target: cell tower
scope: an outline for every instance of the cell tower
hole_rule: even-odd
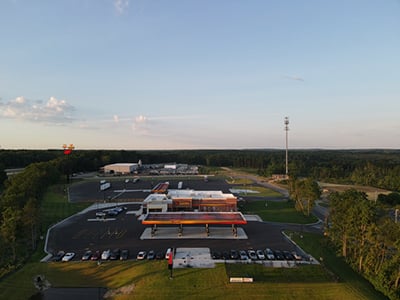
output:
[[[288,139],[289,123],[289,118],[287,117],[285,117],[284,122],[285,127],[284,129],[286,132],[286,174],[285,172],[287,179],[288,177]]]

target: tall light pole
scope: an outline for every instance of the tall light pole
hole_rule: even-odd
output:
[[[289,118],[287,117],[285,117],[284,122],[285,127],[284,129],[286,132],[286,171],[285,173],[287,179],[288,177],[288,139],[289,123]]]

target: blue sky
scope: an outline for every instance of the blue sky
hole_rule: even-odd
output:
[[[400,0],[339,0],[335,1],[255,0],[59,0],[1,0],[0,8],[0,148],[5,149],[61,149],[62,145],[73,143],[77,149],[204,149],[285,148],[284,116],[290,119],[289,148],[400,148]]]

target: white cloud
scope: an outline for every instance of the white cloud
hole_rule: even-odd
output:
[[[63,123],[67,121],[71,121],[72,119],[71,115],[74,110],[73,106],[69,104],[64,100],[60,100],[51,96],[47,102],[40,101],[33,101],[21,96],[4,103],[0,103],[0,117],[23,120],[40,122]]]
[[[116,10],[119,14],[123,14],[127,9],[129,5],[129,0],[113,0],[114,2],[114,6]]]

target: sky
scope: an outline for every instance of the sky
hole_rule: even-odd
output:
[[[284,118],[289,117],[289,148],[353,149],[376,148],[400,148],[400,0],[167,0],[0,0],[0,149],[62,149],[62,144],[73,144],[76,149],[220,149],[285,148]]]

